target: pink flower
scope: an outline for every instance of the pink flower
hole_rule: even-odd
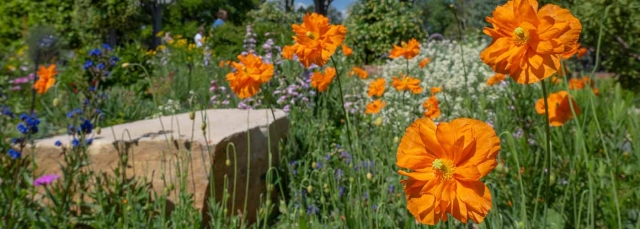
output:
[[[49,175],[44,175],[36,179],[33,184],[35,186],[48,185],[52,183],[54,181],[59,178],[59,176],[55,174],[47,174]]]

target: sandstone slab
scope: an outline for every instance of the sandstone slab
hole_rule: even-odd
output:
[[[96,172],[110,172],[120,164],[120,156],[126,154],[128,161],[126,168],[126,176],[145,178],[157,193],[162,193],[165,187],[172,183],[178,188],[180,177],[186,177],[188,192],[194,195],[194,207],[203,209],[203,218],[208,221],[208,215],[204,211],[208,206],[209,196],[221,202],[225,188],[230,193],[235,192],[235,201],[227,199],[227,207],[236,206],[229,213],[243,211],[246,199],[247,206],[245,216],[250,221],[255,220],[260,201],[265,199],[266,191],[266,174],[269,168],[278,164],[280,157],[278,145],[288,132],[289,124],[286,114],[280,110],[267,110],[213,109],[195,112],[195,118],[191,121],[189,113],[180,114],[101,128],[101,134],[92,134],[93,142],[88,149],[90,169]],[[36,141],[35,158],[38,165],[38,172],[47,174],[51,173],[62,175],[60,169],[64,162],[61,148],[54,145],[56,141],[71,142],[71,137],[66,135],[53,137]],[[178,193],[177,188],[168,195],[168,199],[176,204]]]

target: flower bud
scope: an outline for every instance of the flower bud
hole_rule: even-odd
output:
[[[122,66],[122,68],[126,68],[129,67],[130,63],[123,63]]]
[[[59,99],[57,98],[56,97],[53,101],[53,105],[54,107],[58,107],[60,103]]]
[[[366,174],[366,178],[369,180],[373,179],[372,178],[372,174],[370,172]]]
[[[227,166],[230,166],[231,164],[231,162],[228,158],[225,162],[226,167]]]
[[[189,116],[190,120],[194,120],[195,116],[195,112],[191,111],[190,113],[189,111]]]
[[[313,191],[313,186],[309,185],[307,188],[307,192],[310,193]]]

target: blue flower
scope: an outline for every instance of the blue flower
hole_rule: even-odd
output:
[[[100,63],[97,65],[98,69],[103,70],[105,69],[105,65],[102,63]]]
[[[352,157],[349,153],[345,151],[341,151],[341,157],[346,159],[346,163],[349,164],[351,161]]]
[[[112,56],[110,59],[110,64],[112,65],[116,65],[116,64],[119,60],[119,58],[115,56]]]
[[[307,214],[311,215],[314,214],[318,213],[319,212],[319,208],[314,205],[309,205],[307,210]]]
[[[87,133],[85,134],[90,134],[93,128],[93,124],[88,120],[86,119],[85,118],[81,124],[81,128],[82,132]]]
[[[21,138],[12,138],[11,143],[12,144],[18,144],[22,142],[24,140]]]
[[[87,140],[86,138],[86,143],[87,145],[91,145],[93,141],[93,139],[92,138],[88,138]]]
[[[55,142],[55,146],[56,146],[60,147],[62,144],[60,140],[58,140]]]
[[[93,61],[91,60],[87,60],[83,66],[83,69],[86,70],[91,67],[93,66]]]
[[[341,186],[339,188],[339,197],[343,196],[345,192],[345,187]]]
[[[89,54],[91,56],[100,56],[102,53],[103,52],[99,49],[94,49],[90,51]]]
[[[342,169],[338,168],[335,173],[335,175],[334,175],[336,180],[339,181],[340,181],[341,177],[342,179],[343,173]]]
[[[105,44],[102,45],[102,46],[105,50],[110,51],[112,50],[111,46],[105,43]]]
[[[69,125],[68,128],[68,132],[66,132],[70,135],[76,134],[75,133],[80,131],[78,127],[77,129],[74,125]]]
[[[22,123],[21,123],[17,125],[17,129],[20,133],[25,134],[27,134],[28,130],[28,128]]]
[[[72,141],[73,148],[74,147],[78,147],[80,143],[79,143],[78,139],[75,139],[75,137]]]
[[[395,187],[392,183],[389,187],[388,191],[389,193],[393,193],[395,188]]]
[[[20,152],[13,149],[10,149],[9,148],[8,153],[13,159],[17,159],[21,157],[21,153]]]
[[[94,86],[90,86],[89,89],[89,91],[93,92],[94,90],[95,92],[95,87]]]
[[[28,115],[24,113],[20,115],[20,119],[21,121],[25,121],[28,117]]]
[[[11,111],[11,107],[5,106],[1,107],[0,108],[2,115],[7,115],[5,116],[13,117],[14,115]]]

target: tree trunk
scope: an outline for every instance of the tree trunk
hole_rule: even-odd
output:
[[[322,15],[327,16],[328,9],[333,0],[314,0],[315,12]]]
[[[151,7],[152,9],[153,30],[153,36],[151,46],[152,49],[156,49],[160,44],[160,38],[155,35],[161,31],[162,27],[162,6],[159,4],[155,4]]]
[[[116,47],[117,45],[117,30],[114,28],[110,28],[108,32],[108,39],[107,43],[112,47]]]

